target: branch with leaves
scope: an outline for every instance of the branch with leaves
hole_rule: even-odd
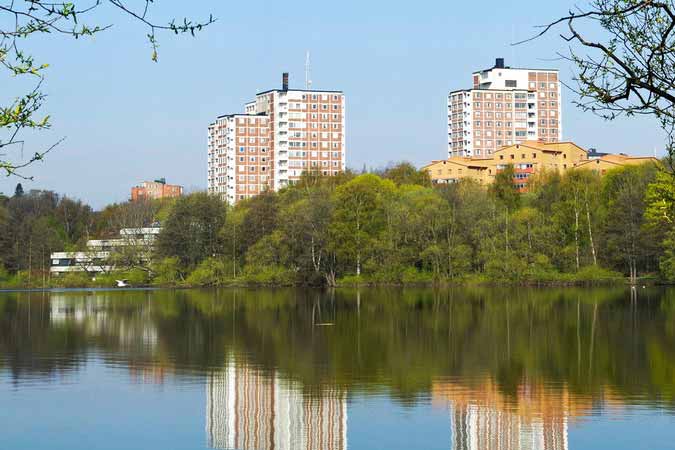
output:
[[[30,130],[37,131],[49,129],[51,125],[50,116],[40,116],[39,112],[47,98],[41,89],[49,64],[38,63],[24,50],[32,38],[42,35],[63,36],[76,39],[93,36],[110,28],[112,24],[88,24],[94,12],[105,7],[114,9],[145,27],[153,61],[158,62],[158,46],[157,34],[161,32],[193,35],[216,21],[211,15],[205,20],[196,22],[185,18],[180,21],[174,19],[165,24],[156,22],[150,18],[151,8],[156,4],[156,0],[138,0],[134,2],[118,0],[94,0],[71,2],[56,2],[40,0],[0,0],[0,30],[0,67],[8,78],[16,79],[20,77],[34,79],[34,86],[28,93],[18,96],[7,106],[0,105],[0,174],[32,179],[21,174],[22,170],[36,162],[40,161],[64,139],[45,149],[30,152],[27,158],[12,156],[18,151],[22,156],[26,147],[25,141],[20,137],[21,133]]]
[[[570,45],[568,54],[558,54],[576,66],[575,86],[569,86],[579,97],[574,103],[583,110],[591,112],[608,120],[623,116],[648,115],[656,118],[668,137],[667,150],[671,166],[675,158],[675,93],[673,89],[675,83],[675,2],[671,0],[592,0],[586,9],[579,8],[556,20],[541,27],[541,31],[529,39],[515,44],[516,45],[536,39],[550,32],[558,26],[566,26],[566,31],[560,35]],[[590,34],[599,34],[603,39],[591,39]]]

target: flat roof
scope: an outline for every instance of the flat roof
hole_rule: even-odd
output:
[[[559,72],[559,69],[552,69],[536,68],[514,67],[507,66],[503,67],[499,67],[493,66],[493,67],[486,69],[476,71],[472,72],[472,75],[479,74],[483,72],[485,72],[497,69],[520,70],[536,71],[555,72]]]
[[[260,92],[255,95],[261,95],[272,92],[296,92],[319,93],[324,93],[343,94],[343,91],[335,90],[322,90],[308,89],[310,90],[304,89],[286,89],[288,90],[280,89],[272,89]]]
[[[263,113],[249,114],[251,113],[232,113],[230,114],[225,114],[217,116],[217,119],[225,118],[227,117],[244,116],[246,117],[267,116],[267,114]],[[215,122],[211,124],[211,125],[215,125]]]
[[[449,91],[448,95],[450,95],[462,92],[478,91],[485,92],[513,92],[517,91],[530,92],[537,92],[526,88],[505,88],[501,89],[501,88],[497,89],[497,88],[492,89],[486,88],[468,88],[466,89],[460,89]]]

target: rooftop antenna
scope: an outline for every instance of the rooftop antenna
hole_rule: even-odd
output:
[[[310,79],[311,67],[310,52],[308,51],[306,52],[305,73],[305,86],[306,90],[311,90],[312,80]]]

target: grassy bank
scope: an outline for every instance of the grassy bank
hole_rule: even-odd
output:
[[[253,273],[243,273],[235,277],[221,274],[194,272],[185,278],[177,274],[171,277],[161,276],[149,277],[147,272],[139,270],[102,274],[92,277],[83,273],[73,273],[51,277],[34,274],[30,277],[24,272],[11,276],[0,277],[0,289],[80,288],[103,288],[116,286],[116,280],[126,279],[131,286],[138,287],[194,288],[203,287],[279,287],[302,286],[326,286],[325,278],[318,276],[311,279],[301,279],[295,272],[279,267],[272,267]],[[589,266],[576,273],[543,272],[539,273],[525,273],[516,278],[492,277],[482,274],[473,274],[456,278],[439,277],[433,273],[408,269],[401,271],[390,271],[358,276],[354,275],[342,277],[336,280],[337,287],[375,286],[397,285],[402,286],[464,285],[512,285],[535,286],[569,286],[611,284],[629,284],[629,279],[622,274],[597,267]],[[659,284],[663,282],[655,277],[647,276],[638,279],[638,284]]]

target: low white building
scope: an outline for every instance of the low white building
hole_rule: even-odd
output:
[[[110,262],[111,257],[116,253],[120,253],[126,249],[135,247],[139,249],[141,259],[149,260],[149,254],[157,235],[161,232],[161,227],[148,227],[146,228],[126,228],[120,230],[120,238],[100,240],[88,240],[87,245],[87,250],[78,252],[55,252],[50,254],[51,260],[50,273],[57,274],[71,272],[99,273],[113,271],[114,267]]]

